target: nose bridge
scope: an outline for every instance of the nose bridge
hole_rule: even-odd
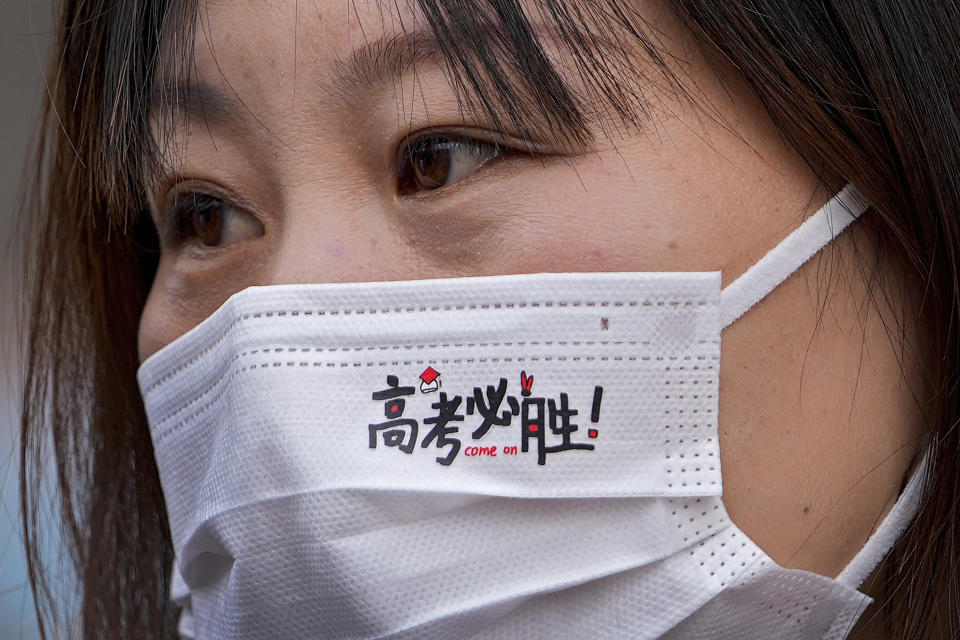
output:
[[[273,252],[270,284],[286,284],[392,280],[408,278],[412,266],[411,253],[388,209],[389,205],[373,193],[363,193],[364,187],[316,179],[289,189],[286,195],[281,227],[275,239],[277,244]]]

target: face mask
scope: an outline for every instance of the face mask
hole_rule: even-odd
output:
[[[182,635],[199,638],[510,638],[844,638],[870,600],[855,589],[893,544],[914,509],[916,482],[839,579],[779,567],[729,520],[722,501],[717,419],[721,331],[778,285],[867,208],[859,194],[849,186],[723,292],[719,273],[571,273],[352,284],[271,286],[244,290],[198,327],[146,361],[139,374],[176,551],[173,595],[183,606]]]

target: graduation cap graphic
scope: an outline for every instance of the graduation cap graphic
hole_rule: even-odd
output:
[[[437,391],[441,385],[440,373],[430,366],[429,366],[420,374],[421,383],[420,388],[421,392],[426,393]]]

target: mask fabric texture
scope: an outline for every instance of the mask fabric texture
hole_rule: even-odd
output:
[[[139,374],[176,551],[173,597],[183,605],[180,633],[197,638],[563,639],[572,638],[777,639],[844,638],[871,599],[855,589],[888,550],[915,509],[916,481],[841,579],[781,568],[731,522],[723,506],[717,424],[720,331],[790,275],[867,207],[860,195],[849,186],[723,292],[719,272],[544,274],[396,282],[258,287],[238,293],[202,324],[149,359]]]

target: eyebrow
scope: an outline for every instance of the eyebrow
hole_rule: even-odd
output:
[[[439,65],[443,56],[441,47],[433,35],[422,31],[417,31],[383,37],[354,49],[346,59],[334,58],[332,77],[324,84],[330,93],[340,96],[347,102],[354,103],[384,84],[415,70],[420,63],[435,61]],[[212,124],[233,124],[246,113],[259,121],[237,91],[224,78],[224,86],[220,87],[194,77],[179,77],[155,82],[150,96],[149,109],[153,111],[163,106],[173,107],[174,112]]]
[[[392,79],[400,78],[405,74],[415,70],[418,64],[429,61],[440,63],[444,56],[439,43],[433,35],[424,31],[414,31],[380,38],[353,50],[346,61],[335,57],[332,89],[342,93],[352,94],[358,91],[368,91],[370,87],[377,87]]]

